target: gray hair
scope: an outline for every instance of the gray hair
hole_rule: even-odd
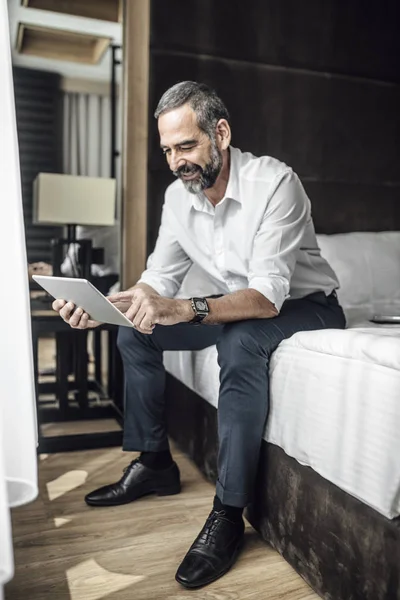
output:
[[[192,108],[196,115],[198,127],[202,130],[212,139],[215,134],[215,129],[217,124],[220,119],[230,120],[230,116],[226,107],[215,91],[204,84],[191,81],[186,81],[175,84],[164,93],[159,102],[154,115],[157,120],[162,113],[181,107],[187,103]]]

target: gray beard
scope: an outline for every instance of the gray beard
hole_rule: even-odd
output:
[[[214,141],[212,144],[210,161],[200,172],[197,180],[187,181],[181,180],[186,190],[193,194],[198,194],[211,187],[214,185],[222,168],[223,161],[222,154]]]

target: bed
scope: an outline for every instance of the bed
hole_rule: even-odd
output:
[[[274,545],[319,594],[327,600],[400,600],[400,594],[400,364],[400,326],[375,326],[368,320],[375,313],[400,313],[400,232],[354,233],[318,237],[322,253],[335,269],[341,284],[339,298],[346,312],[348,327],[345,331],[333,330],[298,333],[281,343],[272,358],[270,366],[271,400],[269,419],[265,430],[254,502],[248,509],[248,518],[268,542]],[[169,374],[167,395],[170,432],[211,480],[215,480],[217,447],[216,412],[218,393],[218,369],[215,346],[196,352],[166,352],[164,361]],[[180,296],[203,292],[200,274],[192,273],[184,283]]]

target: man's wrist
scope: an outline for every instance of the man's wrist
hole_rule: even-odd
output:
[[[182,299],[184,300],[177,300],[179,308],[179,313],[181,317],[181,322],[190,322],[194,317],[194,312],[190,300]]]

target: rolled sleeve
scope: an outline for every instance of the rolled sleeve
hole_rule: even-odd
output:
[[[176,236],[174,225],[174,216],[171,208],[166,201],[164,202],[160,227],[154,251],[149,257],[147,262],[146,269],[141,276],[138,283],[144,283],[150,286],[162,296],[172,298],[176,295],[188,270],[193,263],[179,243]]]
[[[261,223],[254,240],[252,256],[249,264],[248,285],[249,289],[255,289],[265,296],[280,311],[283,303],[289,295],[291,277],[294,271],[298,252],[307,224],[311,219],[311,213],[310,202],[298,177],[292,170],[288,170],[280,177],[268,203]]]

